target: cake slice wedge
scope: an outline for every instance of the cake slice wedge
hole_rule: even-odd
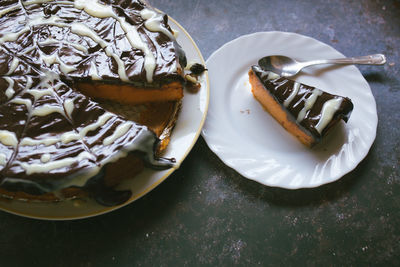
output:
[[[260,66],[256,65],[251,67],[249,74],[249,80],[252,88],[252,92],[254,96],[267,111],[290,133],[306,146],[311,147],[318,143],[340,120],[347,122],[353,109],[353,104],[349,98],[331,94],[314,87],[293,81],[282,77],[272,72],[263,70]]]

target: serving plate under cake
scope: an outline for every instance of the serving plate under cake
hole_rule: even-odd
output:
[[[211,55],[207,61],[210,77],[211,96],[209,110],[202,134],[208,145],[222,161],[245,177],[265,185],[290,189],[311,188],[335,181],[355,168],[367,154],[376,136],[377,120],[376,104],[369,85],[355,66],[321,68],[317,66],[308,68],[300,75],[295,77],[296,81],[320,88],[329,93],[348,97],[354,102],[354,109],[347,124],[341,123],[319,144],[311,149],[301,144],[265,111],[252,95],[248,74],[249,69],[261,58],[268,55],[285,55],[303,61],[324,58],[339,58],[345,56],[328,45],[309,37],[293,33],[276,32],[262,32],[246,35],[227,43]]]
[[[132,196],[127,202],[119,206],[107,207],[101,205],[89,198],[62,201],[62,202],[45,203],[41,202],[27,202],[0,198],[0,209],[15,214],[23,216],[42,219],[61,220],[84,218],[102,214],[114,210],[131,203],[149,192],[157,186],[169,176],[174,170],[178,168],[192,148],[200,134],[201,129],[205,120],[208,105],[209,95],[208,74],[206,72],[200,80],[201,88],[197,93],[193,93],[186,91],[180,109],[168,146],[163,153],[163,157],[176,158],[176,163],[173,169],[162,171],[157,171],[146,169],[141,173],[132,179],[127,179],[116,189],[123,190],[132,190]],[[205,64],[200,51],[197,47],[193,40],[183,27],[170,17],[170,24],[173,29],[179,32],[177,40],[184,50],[189,61]],[[176,119],[173,113],[176,109],[177,105],[173,104],[167,108],[164,104],[163,109],[168,108],[170,115],[165,117],[165,121],[161,122],[156,118],[155,120],[148,116],[158,116],[153,107],[134,107],[133,113],[138,112],[137,114],[144,124],[166,125],[159,133],[168,135],[170,131],[171,121]],[[123,113],[127,106],[121,107],[122,114]]]

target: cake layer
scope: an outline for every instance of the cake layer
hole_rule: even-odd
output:
[[[180,101],[183,97],[183,87],[181,83],[177,82],[172,82],[171,84],[166,84],[159,88],[151,88],[135,87],[129,84],[111,84],[89,83],[77,83],[76,88],[84,94],[91,97],[112,100],[122,103],[131,104],[139,104],[157,102]]]
[[[249,77],[252,88],[253,95],[263,106],[285,129],[296,137],[304,144],[308,146],[312,146],[320,141],[320,139],[328,133],[330,129],[342,119],[347,122],[353,109],[353,104],[348,98],[330,94],[314,87],[303,84],[281,77],[274,73],[262,70],[259,66],[253,66],[249,72]]]

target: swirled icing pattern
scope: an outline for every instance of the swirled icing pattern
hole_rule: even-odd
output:
[[[1,186],[6,188],[21,185],[16,189],[43,193],[61,189],[70,186],[84,186],[90,178],[96,176],[107,163],[113,162],[133,151],[140,151],[147,162],[154,166],[163,167],[171,167],[170,161],[154,158],[154,150],[159,140],[154,134],[145,127],[134,123],[105,110],[95,102],[73,89],[74,82],[82,80],[100,82],[121,82],[156,86],[172,80],[183,80],[178,71],[181,62],[184,64],[184,55],[175,40],[167,23],[167,16],[156,12],[139,1],[109,0],[72,0],[68,1],[34,0],[26,1],[8,0],[0,2],[0,164]]]

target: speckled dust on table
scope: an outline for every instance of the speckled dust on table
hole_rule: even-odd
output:
[[[270,1],[258,0],[248,1],[228,0],[222,1],[152,0],[151,4],[169,14],[185,27],[197,43],[205,58],[226,42],[248,33],[274,30],[294,32],[313,37],[332,46],[347,56],[385,53],[389,62],[383,67],[358,67],[370,85],[376,99],[379,119],[377,138],[368,155],[355,170],[336,182],[318,188],[293,191],[267,187],[248,180],[223,164],[209,149],[201,137],[179,170],[153,191],[135,203],[109,214],[85,220],[64,222],[37,221],[0,212],[0,266],[168,266],[228,265],[235,264],[248,266],[285,265],[371,265],[400,266],[400,131],[398,126],[400,122],[400,0],[324,1]]]

